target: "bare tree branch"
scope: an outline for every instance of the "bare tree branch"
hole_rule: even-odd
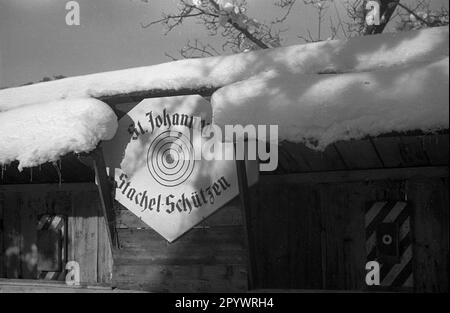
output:
[[[162,24],[166,29],[166,34],[178,26],[182,24],[185,19],[198,19],[210,34],[215,35],[218,33],[219,29],[223,27],[222,35],[226,40],[224,47],[229,48],[234,52],[236,50],[240,51],[253,48],[264,49],[279,45],[279,33],[273,32],[271,28],[263,24],[259,25],[243,14],[239,15],[244,17],[249,26],[245,24],[236,22],[233,18],[235,16],[233,12],[226,17],[226,25],[223,25],[220,21],[225,15],[221,8],[216,0],[205,0],[198,5],[194,5],[188,0],[179,0],[179,12],[174,14],[169,14],[163,13],[160,19],[146,23],[141,23],[142,28],[147,28],[157,24]],[[240,0],[240,5],[245,8],[245,0]],[[195,45],[189,47],[190,52],[196,50]],[[186,56],[186,49],[182,53]],[[207,54],[212,52],[209,50]]]
[[[292,9],[296,3],[296,0],[280,0],[279,2],[275,2],[275,5],[281,8],[286,9],[286,12],[284,13],[282,17],[278,18],[277,17],[273,23],[283,23],[291,13]]]
[[[412,14],[415,18],[419,20],[423,23],[427,25],[428,27],[432,27],[433,25],[421,17],[413,11],[404,5],[400,3],[398,3],[398,5],[410,14]]]
[[[219,35],[223,40],[221,44],[221,50],[195,39],[190,39],[178,53],[184,58],[194,58],[218,55],[224,52],[230,52],[234,53],[243,51],[272,48],[280,46],[282,41],[280,25],[287,22],[287,18],[293,14],[297,0],[275,0],[274,5],[284,10],[282,15],[269,22],[261,23],[249,17],[246,13],[246,0],[221,1],[217,0],[178,0],[178,11],[174,13],[162,13],[162,18],[146,23],[141,23],[142,28],[147,28],[158,24],[164,26],[167,34],[187,20],[191,20],[203,26],[208,33],[213,36]],[[306,42],[316,42],[324,39],[324,26],[326,26],[328,39],[338,38],[341,33],[346,39],[355,35],[365,35],[381,33],[389,22],[395,20],[400,21],[398,29],[410,27],[426,27],[440,25],[448,25],[448,12],[444,11],[433,13],[429,12],[429,2],[425,0],[416,0],[416,7],[407,6],[400,3],[400,0],[380,0],[380,9],[381,25],[366,26],[366,4],[368,0],[349,0],[345,1],[325,0],[302,0],[303,4],[313,6],[317,13],[317,29],[312,33],[309,28],[305,30],[306,34],[296,36]],[[341,17],[339,5],[342,5],[347,14],[345,18]],[[332,1],[334,8],[334,17],[329,14]],[[177,60],[172,55],[165,53],[170,59]],[[425,14],[419,11],[426,8]]]
[[[400,1],[398,0],[380,0],[380,13],[381,21],[380,25],[378,25],[368,26],[365,31],[365,35],[378,34],[383,32],[386,26],[389,22]]]

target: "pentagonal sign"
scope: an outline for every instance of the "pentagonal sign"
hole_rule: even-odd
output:
[[[115,199],[132,212],[145,223],[171,242],[206,218],[239,194],[235,162],[224,157],[206,158],[202,155],[202,146],[204,142],[199,137],[202,129],[211,123],[211,104],[199,95],[172,97],[145,99],[137,105],[119,120],[119,126],[116,135],[112,140],[103,143],[105,159],[110,175],[114,175],[116,183]],[[247,175],[250,183],[256,182],[258,169],[255,162],[248,162]],[[221,156],[233,155],[233,144],[228,143],[222,145]]]

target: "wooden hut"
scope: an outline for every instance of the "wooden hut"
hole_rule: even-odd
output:
[[[283,140],[279,146],[278,168],[275,172],[261,173],[258,183],[229,203],[171,244],[114,199],[113,182],[107,177],[101,149],[79,154],[69,153],[55,163],[48,163],[18,171],[17,161],[2,167],[0,182],[0,291],[91,291],[102,292],[121,289],[160,292],[245,292],[249,290],[323,290],[369,291],[374,287],[366,285],[367,263],[373,257],[386,265],[379,288],[398,291],[437,292],[448,291],[449,256],[448,199],[448,178],[449,142],[448,127],[438,131],[426,132],[414,129],[334,142],[320,152],[302,143]],[[127,89],[90,95],[111,106],[119,119],[143,99],[195,94],[200,94],[208,100],[222,84],[163,88],[152,85],[133,91]],[[71,83],[71,79],[0,91],[0,102],[7,96],[50,90]],[[72,290],[64,287],[65,263],[74,260],[80,265],[81,286]],[[395,241],[395,250],[383,249],[384,238],[372,238],[373,231],[382,232],[379,227],[399,204],[402,208],[384,231]],[[11,106],[27,104],[19,95]],[[443,35],[448,57],[448,27]],[[89,82],[95,75],[77,78]],[[117,73],[126,81],[129,72]],[[189,63],[176,63],[179,68]]]

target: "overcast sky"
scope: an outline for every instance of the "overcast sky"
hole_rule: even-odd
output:
[[[202,27],[194,23],[188,23],[165,36],[162,27],[158,25],[144,30],[139,23],[160,18],[162,11],[171,12],[176,11],[177,0],[149,0],[147,4],[139,0],[78,0],[81,10],[81,26],[68,26],[65,22],[66,11],[65,6],[67,0],[0,0],[0,86],[15,86],[41,79],[45,76],[61,75],[70,76],[155,64],[169,61],[164,52],[175,55],[188,39],[198,38],[220,46],[219,39],[208,36]],[[287,40],[282,45],[296,44],[302,41],[296,35],[303,34],[309,28],[315,34],[317,27],[317,19],[312,8],[306,7],[299,1],[285,24]],[[283,14],[272,4],[277,0],[248,0],[249,7],[248,15],[262,21],[269,21]],[[343,1],[336,1],[329,9],[330,16],[336,16],[336,11],[345,16]],[[432,0],[434,6],[448,6],[448,0]],[[415,0],[401,1],[407,3]],[[323,28],[328,29],[327,22]]]

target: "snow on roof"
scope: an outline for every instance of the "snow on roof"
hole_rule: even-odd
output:
[[[433,61],[448,55],[449,32],[447,26],[416,31],[359,37],[348,40],[337,40],[244,53],[234,55],[213,57],[201,59],[190,59],[156,65],[81,76],[9,89],[0,90],[0,112],[19,106],[68,98],[87,97],[97,98],[140,91],[192,89],[203,87],[221,87],[269,71],[289,72],[295,74],[312,74],[322,72],[356,72],[374,70],[411,63]]]
[[[302,142],[315,149],[323,149],[328,145],[339,140],[358,139],[369,135],[374,136],[385,133],[415,130],[434,131],[449,128],[449,56],[441,60],[426,64],[418,64],[413,66],[358,73],[313,75],[295,74],[288,71],[260,75],[250,79],[223,87],[214,93],[211,100],[213,111],[213,123],[222,126],[229,124],[279,125],[279,139],[294,142]],[[225,138],[230,141],[234,138]]]
[[[15,160],[19,161],[19,171],[24,167],[32,167],[50,161],[56,161],[62,156],[70,152],[87,152],[93,150],[101,140],[108,140],[113,138],[117,129],[117,118],[114,112],[107,104],[95,99],[73,99],[26,106],[0,113],[0,164],[7,164]]]
[[[143,91],[193,89],[208,87],[223,87],[212,95],[213,121],[219,124],[279,124],[281,140],[314,142],[317,149],[337,140],[354,138],[386,132],[421,129],[432,130],[448,127],[448,54],[449,33],[448,26],[417,31],[360,37],[345,41],[331,41],[201,59],[191,59],[151,66],[81,76],[9,89],[0,90],[0,164],[6,164],[19,159],[19,169],[57,160],[61,156],[70,152],[86,152],[94,149],[99,141],[112,139],[117,129],[117,117],[108,105],[98,100],[91,99]]]

